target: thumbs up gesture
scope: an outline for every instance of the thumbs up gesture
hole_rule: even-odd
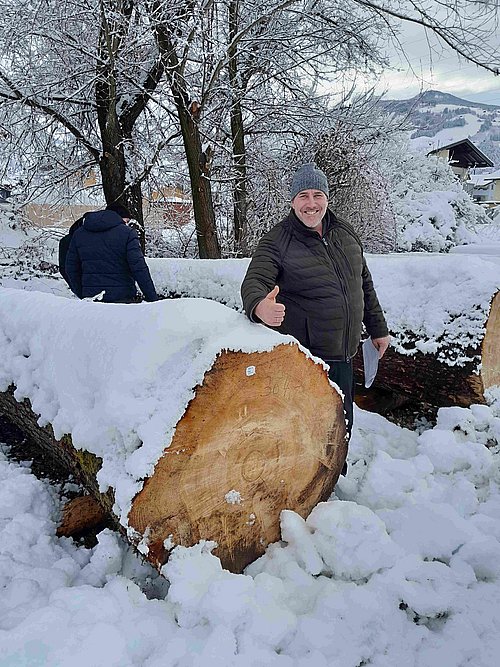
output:
[[[285,305],[276,302],[276,298],[279,292],[279,287],[275,286],[271,292],[255,307],[255,315],[265,324],[271,327],[279,327],[283,321],[285,314]]]

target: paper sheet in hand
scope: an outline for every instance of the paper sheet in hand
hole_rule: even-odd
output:
[[[365,387],[369,388],[372,384],[377,374],[379,358],[379,353],[370,339],[366,339],[363,343],[362,347],[363,353],[364,370],[365,380]]]

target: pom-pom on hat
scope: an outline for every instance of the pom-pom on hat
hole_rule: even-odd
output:
[[[328,181],[324,172],[313,163],[307,163],[300,166],[295,173],[292,180],[290,193],[292,201],[296,195],[304,190],[312,189],[322,191],[328,199],[329,193]]]

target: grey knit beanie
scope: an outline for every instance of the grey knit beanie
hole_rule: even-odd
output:
[[[328,199],[329,195],[329,190],[327,178],[324,172],[317,167],[314,163],[307,163],[300,166],[295,173],[292,180],[290,193],[292,201],[296,195],[304,190],[310,189],[319,190],[325,194]]]

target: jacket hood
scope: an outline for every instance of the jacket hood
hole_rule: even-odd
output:
[[[110,210],[102,210],[86,214],[84,220],[82,228],[90,232],[102,232],[117,226],[121,224],[125,224],[123,219],[115,212]]]

